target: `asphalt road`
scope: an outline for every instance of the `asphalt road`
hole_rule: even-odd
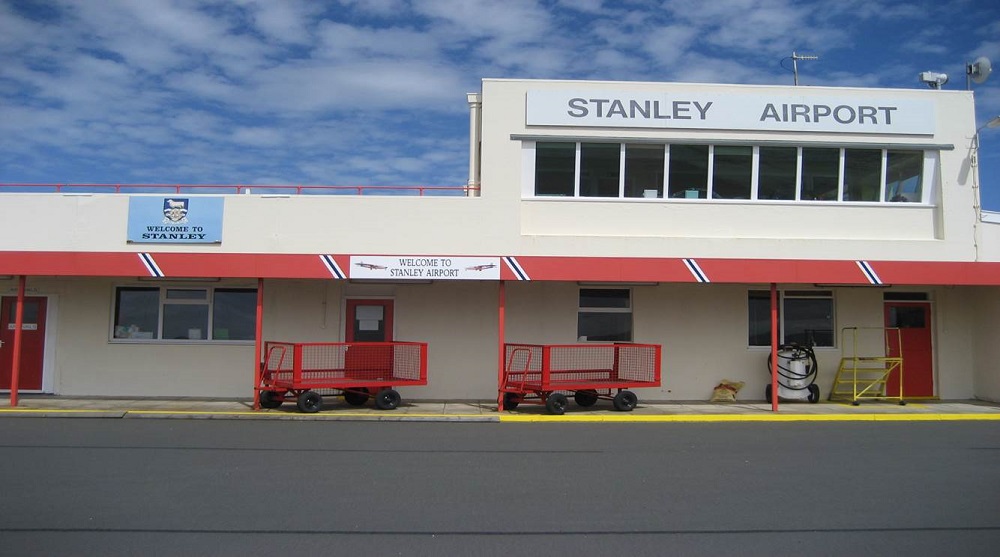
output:
[[[56,419],[0,418],[0,555],[325,555],[359,553],[366,555],[837,555],[996,555],[1000,546],[1000,427],[993,422],[664,424],[535,424],[139,419]]]

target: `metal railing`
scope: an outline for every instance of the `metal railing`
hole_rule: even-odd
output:
[[[243,184],[223,185],[201,184],[117,184],[53,183],[0,183],[0,193],[51,193],[74,194],[95,193],[118,194],[230,194],[283,195],[356,195],[401,196],[468,196],[479,191],[479,186],[392,186],[358,185],[343,186],[327,185],[270,185]]]

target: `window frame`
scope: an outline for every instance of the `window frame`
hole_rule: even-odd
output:
[[[634,296],[632,288],[626,288],[611,286],[580,286],[577,291],[577,330],[576,337],[578,342],[608,343],[613,342],[635,342],[633,302]],[[628,340],[592,340],[580,335],[581,317],[583,313],[592,314],[609,313],[620,314],[628,314]],[[583,306],[583,292],[589,290],[622,291],[626,293],[625,307]]]
[[[216,339],[215,314],[216,292],[243,292],[256,294],[257,287],[223,286],[208,286],[200,284],[184,285],[176,284],[154,285],[116,285],[112,287],[111,312],[109,321],[108,342],[115,344],[227,344],[245,345],[254,343],[256,338],[234,339]],[[128,337],[118,336],[128,330],[128,325],[118,325],[120,301],[120,293],[124,291],[157,291],[156,316],[157,329],[152,336]],[[203,338],[164,338],[165,310],[167,305],[184,306],[206,306],[207,313]],[[169,298],[170,292],[205,292],[204,298]],[[148,333],[140,330],[135,333]]]
[[[706,201],[735,204],[758,203],[792,203],[805,205],[870,206],[932,206],[931,190],[935,187],[934,173],[942,147],[934,146],[879,145],[859,144],[855,145],[803,144],[736,142],[717,143],[692,141],[670,142],[658,142],[594,137],[585,139],[563,139],[527,140],[522,143],[524,168],[522,193],[525,199],[553,199],[583,201],[630,201],[635,202],[664,201],[678,203]],[[572,194],[558,195],[537,194],[537,147],[539,143],[573,144],[575,148],[574,188]],[[583,145],[599,145],[617,144],[619,148],[618,192],[615,196],[583,196],[581,190],[581,172]],[[751,147],[750,199],[717,198],[714,192],[716,147]],[[796,158],[794,199],[764,199],[760,197],[761,148],[795,148]],[[654,145],[664,149],[662,182],[658,186],[658,196],[654,198],[627,194],[626,179],[630,172],[628,165],[628,146]],[[698,198],[672,197],[679,192],[671,190],[671,151],[678,146],[702,147],[708,150],[706,183]],[[876,200],[857,201],[845,199],[845,177],[848,151],[880,151],[879,196]],[[829,183],[830,196],[822,199],[804,199],[804,153],[806,149],[818,151],[827,150],[837,152],[837,170],[836,183]],[[917,182],[919,190],[905,199],[887,200],[889,154],[918,153],[921,163]]]
[[[787,329],[786,324],[786,300],[806,300],[813,299],[830,300],[830,335],[831,345],[814,345],[813,349],[838,349],[836,298],[835,291],[829,290],[778,289],[778,309],[779,345],[786,344]],[[758,349],[770,347],[770,319],[767,320],[768,340],[767,344],[751,344],[751,312],[750,301],[753,294],[759,294],[759,298],[766,298],[770,309],[770,290],[747,289],[747,330],[746,340],[749,349]]]

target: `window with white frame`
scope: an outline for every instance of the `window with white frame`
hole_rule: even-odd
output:
[[[771,146],[737,145],[571,142],[537,141],[525,146],[534,150],[534,176],[533,195],[537,197],[553,196],[579,198],[665,198],[695,200],[768,200],[883,203],[888,202],[924,202],[925,160],[935,161],[936,151],[845,147]]]
[[[831,291],[818,290],[792,291],[778,291],[779,344],[795,344],[806,346],[835,347],[834,297]],[[771,346],[771,296],[769,291],[749,290],[748,295],[748,346]]]
[[[234,288],[176,287],[172,286],[154,287],[116,287],[112,339],[117,340],[147,340],[160,341],[175,340],[198,341],[240,341],[255,340],[257,289]]]
[[[581,288],[579,294],[578,328],[577,335],[579,341],[626,342],[632,342],[632,320],[631,291],[627,289],[605,288]]]

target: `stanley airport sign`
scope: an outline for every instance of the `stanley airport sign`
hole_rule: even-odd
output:
[[[934,102],[928,100],[878,97],[810,96],[787,94],[723,94],[688,91],[669,92],[528,90],[526,104],[526,126],[549,126],[747,130],[933,135],[935,130]]]

